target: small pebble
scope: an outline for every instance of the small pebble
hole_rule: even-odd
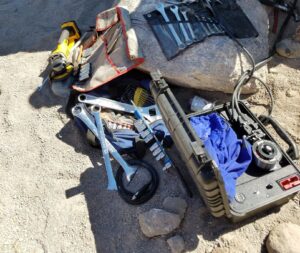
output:
[[[177,214],[182,218],[180,219],[184,218],[185,213],[187,208],[187,204],[185,200],[181,198],[177,197],[168,197],[164,199],[163,204],[164,209],[165,209],[170,212],[172,212]]]
[[[297,93],[295,90],[289,89],[286,91],[286,96],[289,97],[294,97],[298,94]]]
[[[167,242],[170,248],[172,253],[182,253],[184,250],[185,246],[184,241],[182,237],[178,235],[174,236],[168,239]]]
[[[142,231],[144,235],[148,237],[152,237],[156,236],[163,235],[170,233],[179,227],[181,220],[180,216],[177,214],[172,213],[165,211],[161,209],[156,209],[154,208],[149,211],[141,214],[139,216],[139,223]]]

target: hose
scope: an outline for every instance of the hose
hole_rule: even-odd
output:
[[[238,45],[239,45],[242,50],[250,61],[251,65],[251,69],[245,71],[238,80],[233,92],[231,104],[232,112],[232,119],[234,116],[234,111],[236,111],[238,115],[238,121],[240,116],[243,120],[244,118],[243,114],[240,109],[239,104],[241,91],[242,87],[248,83],[252,78],[258,80],[266,89],[270,97],[271,102],[270,107],[268,112],[268,116],[271,116],[273,110],[274,104],[274,98],[270,89],[263,80],[253,75],[255,71],[263,66],[269,62],[273,57],[276,51],[276,45],[279,40],[281,40],[284,31],[286,27],[289,22],[295,8],[298,0],[294,0],[290,10],[281,27],[277,36],[271,49],[268,57],[257,63],[255,63],[254,59],[250,52],[228,31],[225,29],[226,34]]]
[[[135,166],[140,167],[142,167],[148,171],[151,177],[151,179],[139,189],[135,192],[132,192],[127,189],[126,190],[123,179],[124,171],[121,165],[117,171],[116,177],[116,181],[118,189],[118,192],[120,196],[123,200],[129,204],[134,205],[139,205],[144,203],[151,199],[155,193],[158,187],[159,183],[159,177],[157,172],[154,167],[144,161],[138,160],[129,160],[131,161],[127,161],[128,165],[135,167]],[[139,169],[137,168],[135,173],[131,179],[130,183],[138,171]]]

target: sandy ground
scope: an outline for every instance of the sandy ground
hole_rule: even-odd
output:
[[[72,122],[64,115],[63,110],[65,101],[57,99],[47,92],[43,94],[36,92],[36,88],[42,80],[40,74],[45,66],[49,51],[54,47],[58,32],[58,27],[61,22],[70,19],[76,19],[84,26],[92,24],[96,13],[108,7],[111,3],[97,5],[98,1],[81,1],[77,0],[55,1],[12,0],[0,2],[0,93],[0,245],[0,253],[23,252],[73,252],[124,253],[169,252],[165,237],[148,239],[141,234],[137,219],[138,214],[153,207],[162,207],[162,201],[167,196],[180,196],[186,199],[189,205],[186,217],[181,227],[176,233],[181,234],[185,240],[187,252],[210,252],[217,246],[228,252],[265,252],[264,241],[269,231],[277,224],[288,221],[300,224],[299,196],[278,210],[273,210],[238,224],[232,224],[225,219],[215,219],[209,215],[199,196],[189,198],[180,184],[177,174],[173,172],[166,174],[161,172],[161,183],[157,193],[152,200],[142,206],[134,207],[128,205],[121,200],[116,192],[106,191],[106,179],[99,151],[90,147]],[[269,64],[268,83],[272,88],[276,100],[274,115],[300,145],[300,85],[298,81],[300,77],[300,60],[285,60],[277,58]],[[250,100],[256,104],[266,103],[267,96],[263,92],[253,96]],[[256,111],[262,110],[259,106]]]

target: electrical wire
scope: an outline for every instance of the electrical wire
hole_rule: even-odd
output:
[[[139,205],[144,203],[151,199],[155,193],[158,187],[159,183],[159,177],[157,172],[154,167],[153,167],[149,164],[143,161],[139,160],[133,160],[133,159],[127,162],[130,166],[134,167],[138,167],[136,171],[131,179],[130,183],[136,175],[136,173],[139,173],[139,169],[143,168],[143,169],[147,170],[150,175],[151,179],[135,192],[132,192],[126,188],[123,179],[124,171],[121,165],[117,171],[116,177],[116,181],[118,189],[118,192],[120,196],[123,200],[129,204],[134,205]]]
[[[219,22],[225,32],[229,38],[235,42],[241,49],[250,61],[251,68],[243,72],[236,84],[232,95],[231,106],[231,116],[234,120],[234,113],[237,112],[237,118],[236,120],[240,121],[241,117],[245,121],[245,116],[241,111],[239,105],[240,98],[242,87],[246,85],[251,79],[255,79],[259,81],[266,89],[270,97],[271,102],[268,113],[270,117],[273,111],[274,103],[274,99],[271,91],[264,81],[257,77],[252,74],[257,70],[266,64],[272,59],[274,54],[275,54],[276,44],[282,37],[282,35],[291,17],[296,6],[298,0],[294,0],[290,10],[280,29],[276,39],[275,40],[274,44],[271,49],[268,57],[257,63],[255,61],[251,53],[232,35],[230,31]],[[214,12],[215,19],[219,20],[215,13]]]
[[[271,90],[270,89],[262,79],[258,77],[253,75],[252,78],[258,80],[266,89],[269,95],[271,101],[270,106],[268,112],[268,116],[271,116],[273,111],[274,105],[274,98]]]
[[[242,87],[248,83],[253,78],[259,81],[265,87],[267,91],[270,96],[271,103],[269,111],[269,116],[270,116],[273,110],[274,102],[273,96],[270,89],[269,88],[264,82],[264,81],[254,75],[254,72],[265,64],[271,59],[270,57],[256,64],[254,59],[250,52],[235,38],[229,33],[227,35],[239,46],[248,58],[251,64],[251,68],[243,72],[236,84],[233,92],[231,104],[231,111],[232,109],[231,116],[233,120],[234,118],[234,112],[237,112],[238,119],[237,117],[238,122],[241,119],[246,120],[243,113],[241,111],[239,105],[240,97],[242,89]]]
[[[251,79],[256,79],[264,86],[268,93],[271,101],[268,113],[270,117],[273,111],[274,103],[274,98],[270,89],[263,80],[253,75],[256,70],[257,70],[266,64],[271,60],[276,51],[276,46],[277,42],[281,39],[284,31],[291,17],[296,6],[298,0],[294,0],[290,10],[282,25],[271,49],[268,57],[257,63],[256,64],[253,57],[249,51],[224,27],[223,26],[224,30],[230,39],[231,39],[238,45],[239,45],[242,50],[248,58],[251,64],[251,68],[243,73],[237,82],[234,89],[232,97],[231,106],[232,111],[231,114],[232,120],[234,117],[234,112],[236,111],[238,115],[237,119],[239,122],[240,118],[245,119],[244,115],[241,111],[239,105],[241,91],[243,86],[247,84]]]

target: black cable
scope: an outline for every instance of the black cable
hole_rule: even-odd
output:
[[[251,76],[254,72],[256,63],[255,65],[255,61],[251,53],[241,44],[239,40],[232,36],[228,34],[229,37],[236,43],[240,46],[240,47],[245,53],[249,59],[251,64],[251,74],[250,74]]]
[[[243,86],[247,84],[253,77],[254,72],[269,62],[272,58],[275,53],[276,45],[279,40],[281,40],[284,31],[291,17],[296,6],[298,0],[294,0],[289,12],[281,27],[275,40],[274,44],[269,53],[268,57],[257,63],[256,64],[253,57],[249,51],[235,38],[231,31],[226,28],[226,26],[222,25],[219,18],[213,10],[212,13],[227,36],[231,39],[238,45],[239,45],[242,50],[248,58],[251,64],[251,68],[243,73],[242,74],[236,84],[232,95],[231,108],[231,118],[234,119],[234,112],[237,112],[237,121],[240,121],[240,118],[245,119],[243,114],[240,109],[239,104],[241,91]],[[271,105],[269,111],[269,115],[271,115],[273,109],[274,101],[273,96],[270,90],[264,82],[260,78],[254,77],[256,79],[266,88],[270,96],[271,101]]]
[[[295,9],[298,0],[294,0],[290,10],[280,29],[278,34],[274,42],[274,44],[270,52],[268,57],[257,63],[256,64],[253,57],[249,51],[223,26],[223,30],[225,31],[229,38],[233,40],[237,45],[239,45],[242,50],[249,59],[251,64],[251,68],[243,73],[235,85],[232,97],[231,106],[231,114],[232,120],[234,117],[234,111],[238,112],[237,113],[237,120],[239,121],[240,117],[244,119],[243,113],[241,111],[239,105],[241,91],[243,86],[245,85],[253,78],[259,81],[266,89],[270,97],[271,103],[269,110],[269,116],[271,115],[273,110],[274,104],[274,99],[272,93],[269,88],[260,78],[253,76],[254,72],[269,62],[273,57],[276,51],[276,45],[279,40],[281,40],[284,31],[290,19],[293,14],[293,10]]]
[[[124,175],[124,171],[121,165],[117,171],[116,177],[116,181],[118,189],[118,192],[120,196],[123,200],[129,204],[134,205],[139,205],[144,203],[151,199],[155,193],[158,187],[159,183],[159,177],[157,172],[154,167],[144,161],[138,160],[131,160],[127,162],[129,166],[135,167],[141,167],[147,170],[149,173],[151,177],[150,181],[143,185],[140,189],[135,192],[132,192],[126,189],[123,179]],[[137,168],[136,172],[135,173],[131,179],[132,180],[139,169]]]
[[[238,115],[239,116],[243,118],[244,118],[244,116],[241,111],[238,103],[240,99],[241,87],[247,83],[251,78],[250,74],[251,74],[250,70],[244,72],[238,81],[234,89],[234,92],[233,92],[231,105],[232,109],[232,120],[234,117],[234,111],[237,111]]]
[[[229,35],[230,38],[237,43],[247,56],[249,59],[251,63],[251,69],[245,71],[238,80],[233,92],[231,104],[232,114],[232,120],[234,116],[234,111],[236,111],[238,115],[236,116],[238,116],[237,120],[240,121],[240,117],[244,120],[245,120],[244,115],[241,111],[239,105],[240,98],[242,87],[245,85],[253,78],[259,81],[266,89],[270,97],[271,103],[269,110],[269,117],[272,113],[274,104],[274,99],[271,91],[264,81],[257,77],[253,75],[255,71],[256,70],[261,67],[262,67],[262,63],[266,64],[272,58],[268,58],[256,64],[253,57],[249,51],[235,38]]]
[[[253,76],[251,77],[259,81],[266,89],[269,95],[271,102],[271,104],[268,112],[268,116],[271,116],[273,111],[274,105],[274,98],[272,93],[270,89],[263,80],[262,81],[259,77],[255,76]]]
[[[256,64],[254,59],[252,55],[227,29],[223,26],[223,30],[226,32],[227,36],[237,44],[242,50],[250,61],[251,67],[250,69],[243,72],[236,84],[234,88],[231,104],[232,114],[231,113],[232,120],[234,117],[234,111],[236,111],[238,115],[237,114],[238,118],[237,119],[238,121],[241,116],[244,120],[244,116],[241,111],[238,103],[240,99],[241,87],[247,84],[252,77],[254,73]]]
[[[270,61],[273,59],[273,55],[269,55],[268,57],[262,60],[255,65],[255,70],[257,70],[264,66],[265,65]]]
[[[236,86],[235,86],[232,98],[232,118],[234,113],[234,108],[237,112],[239,116],[243,118],[245,121],[243,114],[240,109],[239,104],[241,91],[243,86],[249,82],[252,78],[258,80],[266,89],[270,97],[271,103],[268,113],[270,117],[273,111],[274,103],[274,98],[270,89],[262,79],[258,77],[253,75],[256,68],[256,65],[252,65],[252,69],[244,72],[238,81]],[[248,57],[252,60],[253,60],[253,57]],[[247,55],[250,54],[247,50]]]

